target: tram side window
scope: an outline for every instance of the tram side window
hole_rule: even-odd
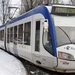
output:
[[[14,26],[14,44],[17,44],[17,26]]]
[[[0,33],[0,40],[4,41],[4,30],[1,30]]]
[[[1,31],[1,41],[2,39],[2,29]]]
[[[13,42],[13,27],[11,27],[10,30],[10,42]]]
[[[40,50],[39,51],[40,45],[40,21],[36,21],[36,25],[35,38],[35,51],[39,52]]]
[[[18,42],[19,44],[23,44],[23,24],[20,24],[18,27]]]
[[[2,34],[0,30],[0,39],[1,41]]]
[[[2,40],[2,29],[0,32],[0,40]]]
[[[4,41],[4,30],[2,30],[2,41]]]
[[[2,40],[2,29],[0,32],[1,32],[0,35],[0,37],[1,35],[0,40]]]
[[[9,27],[7,30],[7,43],[9,43]]]
[[[28,22],[24,24],[24,44],[26,45],[30,45],[30,39],[31,33],[30,35],[31,29],[31,22]]]

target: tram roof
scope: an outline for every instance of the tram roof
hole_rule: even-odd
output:
[[[56,7],[54,6],[59,7],[68,7],[75,8],[75,6],[65,5],[55,5],[49,6],[41,5],[43,6],[39,6],[34,8],[27,12],[26,12],[18,17],[10,21],[5,24],[1,25],[0,28],[5,27],[3,26],[8,25],[18,21],[30,16],[36,14],[41,13],[46,19],[48,15],[45,13],[49,12],[50,13],[52,9],[53,6]],[[40,9],[41,9],[41,10],[40,11]],[[46,10],[46,11],[45,12],[45,10]]]
[[[35,14],[39,13],[43,14],[46,19],[46,14],[45,16],[46,11],[44,10],[47,10],[46,6],[42,5],[43,6],[39,6],[27,12],[16,18],[12,20],[1,26],[0,27],[0,28],[6,26],[4,25],[8,25],[18,21],[30,16]],[[41,10],[40,11],[40,9],[41,9]]]

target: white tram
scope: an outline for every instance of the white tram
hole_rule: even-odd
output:
[[[57,71],[60,72],[64,72],[68,73],[71,72],[75,72],[75,6],[61,5],[53,5],[51,6],[39,6],[29,11],[17,18],[1,26],[0,27],[0,47],[15,55],[16,55],[29,61],[36,65],[40,66],[49,70]]]

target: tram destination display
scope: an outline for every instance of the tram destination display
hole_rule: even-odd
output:
[[[58,13],[63,14],[61,13],[66,14],[75,14],[75,8],[63,7],[54,7],[56,6],[52,7],[52,12],[50,13]]]

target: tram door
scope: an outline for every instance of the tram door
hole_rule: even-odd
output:
[[[34,43],[34,54],[33,59],[35,64],[40,65],[41,64],[40,51],[40,25],[41,21],[39,19],[38,21],[34,21],[35,28],[34,31],[35,29],[34,34],[35,32],[34,37],[35,37],[34,40],[35,38]]]
[[[14,26],[14,39],[13,46],[13,50],[14,54],[18,55],[17,46],[17,39],[18,41],[17,36],[17,26]]]

